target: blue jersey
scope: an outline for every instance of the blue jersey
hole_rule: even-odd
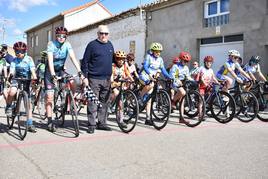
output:
[[[62,44],[57,41],[50,41],[48,44],[47,49],[47,53],[53,55],[53,59],[54,69],[56,72],[63,70],[64,65],[69,53],[69,52],[73,50],[69,42],[66,42]],[[49,66],[47,65],[46,65],[47,67]]]
[[[236,62],[235,64],[231,59],[228,59],[227,62],[224,63],[224,64],[217,73],[217,76],[227,75],[229,73],[228,68],[230,68],[234,71],[237,67],[237,69],[240,68],[241,68],[239,64],[239,63]]]
[[[173,65],[171,69],[170,70],[170,75],[174,78],[172,79],[186,80],[184,79],[192,80],[192,77],[191,79],[190,74],[188,66],[184,65],[183,66],[181,62],[178,63]]]
[[[31,71],[34,70],[35,70],[35,65],[32,58],[30,56],[26,55],[25,55],[23,59],[18,58],[14,58],[14,59],[11,63],[10,68],[10,72],[14,74],[15,74],[15,78],[24,78],[31,79]]]

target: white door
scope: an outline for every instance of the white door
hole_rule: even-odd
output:
[[[204,65],[203,64],[203,61],[204,57],[209,55],[214,57],[214,63],[212,67],[212,70],[213,68],[215,75],[217,72],[220,68],[226,61],[228,57],[228,51],[232,49],[238,50],[240,52],[242,59],[243,57],[243,42],[239,41],[240,42],[221,43],[213,44],[200,45],[200,64]]]

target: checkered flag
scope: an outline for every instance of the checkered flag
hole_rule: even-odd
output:
[[[89,86],[87,86],[84,90],[84,95],[86,99],[87,97],[87,100],[92,102],[96,104],[100,107],[102,107],[101,103],[97,97]]]

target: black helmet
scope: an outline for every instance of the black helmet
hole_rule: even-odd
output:
[[[261,56],[252,56],[250,60],[249,61],[249,65],[258,64],[259,64],[261,58],[259,57]]]

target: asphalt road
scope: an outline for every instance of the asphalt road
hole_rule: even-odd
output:
[[[66,128],[60,129],[55,133],[48,132],[45,128],[46,121],[42,121],[35,116],[36,125],[39,131],[35,134],[29,133],[23,142],[16,138],[17,129],[8,131],[6,127],[6,119],[3,108],[0,108],[0,178],[110,178],[204,178],[268,178],[268,123],[261,122],[257,119],[249,123],[242,123],[235,119],[227,124],[221,124],[212,119],[208,119],[195,128],[190,128],[184,125],[178,123],[178,119],[176,115],[172,115],[168,125],[162,131],[158,131],[151,127],[143,125],[144,121],[140,121],[132,133],[128,134],[121,133],[115,122],[109,121],[109,125],[113,128],[113,132],[97,131],[92,135],[86,133],[86,117],[84,113],[79,117],[81,128],[81,133],[78,138],[74,138],[71,128]]]

